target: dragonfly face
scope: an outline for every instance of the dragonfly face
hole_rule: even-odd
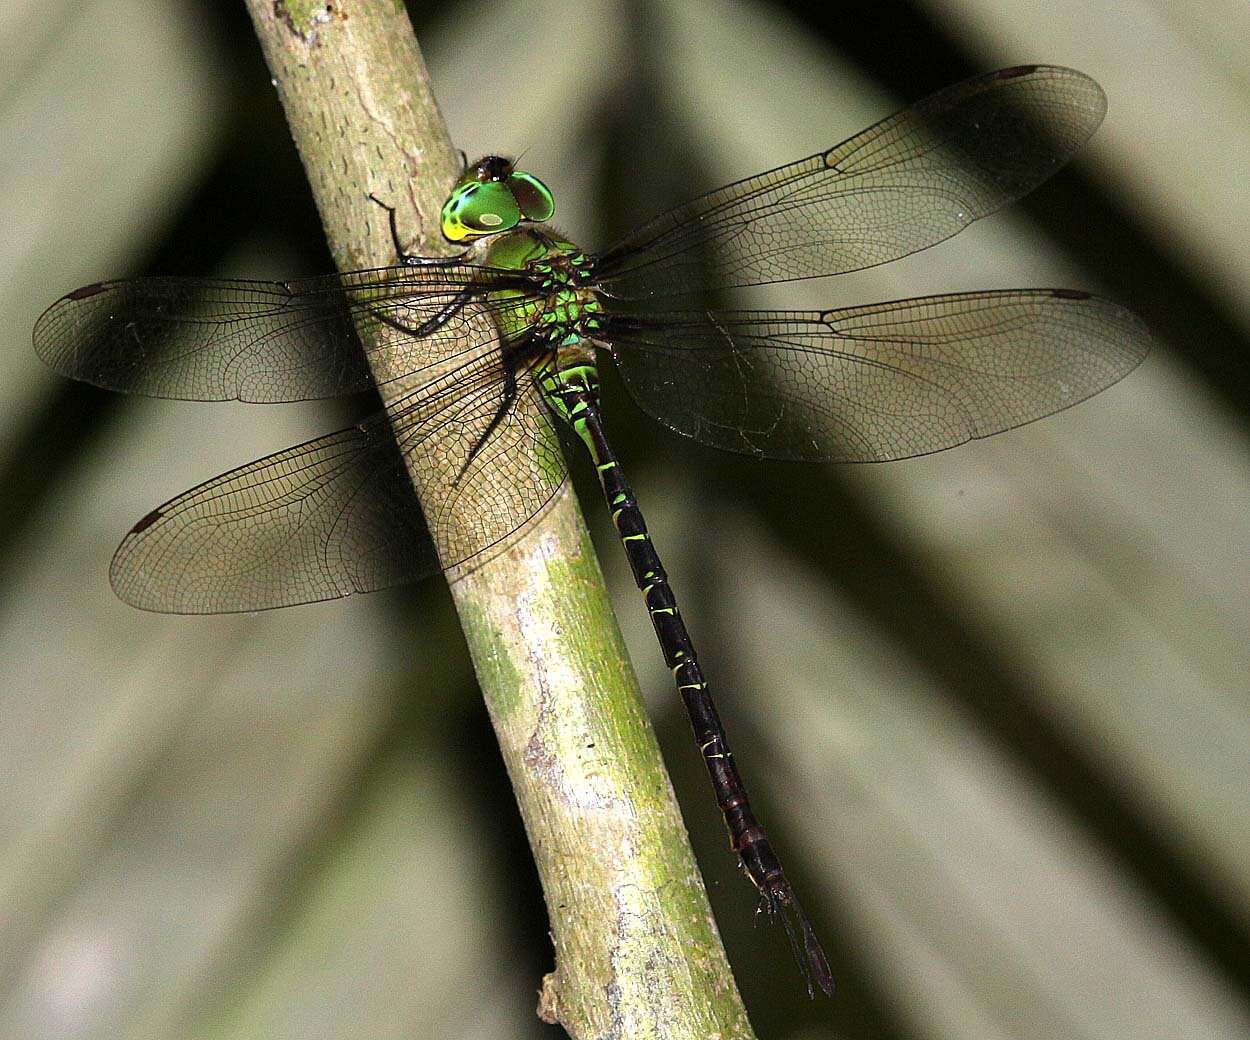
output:
[[[555,209],[553,195],[544,183],[530,174],[515,169],[509,160],[496,156],[487,156],[470,166],[456,184],[442,210],[441,223],[445,237],[454,242],[463,242],[512,230],[523,221],[540,223],[551,219]]]

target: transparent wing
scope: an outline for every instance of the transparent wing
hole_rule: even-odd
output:
[[[1001,70],[949,87],[823,153],[714,191],[657,217],[598,257],[596,269],[602,286],[623,299],[693,297],[713,289],[833,275],[884,263],[936,244],[1033,189],[1066,163],[1102,122],[1106,99],[1093,79],[1065,67],[1029,66]]]
[[[153,611],[190,614],[250,611],[334,598],[400,584],[438,571],[437,554],[389,431],[376,418],[234,469],[174,498],[140,520],[122,542],[112,561],[109,578],[118,596],[134,606]]]
[[[1069,290],[1013,290],[936,296],[820,312],[722,312],[613,318],[605,333],[627,387],[643,409],[673,430],[715,447],[756,456],[794,460],[881,461],[926,454],[1027,423],[1077,403],[1121,379],[1149,352],[1150,335],[1136,315],[1108,300]]]
[[[163,398],[274,403],[330,397],[366,389],[372,385],[370,360],[397,379],[480,347],[480,326],[467,317],[464,304],[495,288],[516,285],[528,299],[518,273],[459,263],[448,266],[382,268],[286,282],[159,277],[99,283],[78,289],[54,303],[38,320],[34,333],[35,350],[49,366],[64,375],[102,387]],[[366,353],[357,330],[370,346]]]
[[[453,389],[416,396],[395,408],[392,420],[381,412],[360,424],[242,466],[181,494],[139,521],[117,549],[109,576],[120,598],[142,609],[173,613],[219,613],[263,610],[375,590],[434,574],[446,567],[471,565],[507,545],[553,497],[566,475],[547,415],[528,379],[483,451],[469,462],[470,449],[498,412],[504,389],[500,373],[482,370],[474,379],[461,374]],[[424,521],[401,453],[415,453],[421,473],[439,510]],[[437,436],[437,453],[424,442]]]

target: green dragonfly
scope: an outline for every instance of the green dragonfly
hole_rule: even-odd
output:
[[[183,613],[252,611],[349,595],[479,563],[521,538],[567,479],[555,430],[567,423],[585,444],[691,722],[740,864],[759,892],[760,910],[781,918],[809,987],[833,991],[826,957],[751,806],[693,646],[635,497],[608,440],[600,412],[596,358],[607,352],[639,407],[669,428],[705,444],[767,460],[879,461],[920,455],[1007,430],[1077,403],[1119,380],[1144,357],[1150,340],[1140,320],[1115,303],[1066,288],[984,291],[813,311],[708,310],[707,295],[738,287],[833,275],[885,263],[938,243],[1031,190],[1065,163],[1102,122],[1106,99],[1095,81],[1069,68],[1030,66],[998,70],[946,89],[824,152],[708,193],[655,218],[601,253],[584,252],[549,226],[554,200],[544,183],[496,155],[468,166],[443,208],[442,231],[466,249],[450,260],[406,256],[390,209],[397,266],[288,282],[155,278],[96,283],[67,294],[39,318],[33,338],[40,357],[67,376],[112,389],[175,399],[290,402],[380,387],[393,403],[385,414],[238,468],[185,492],[142,518],[123,540],[110,569],[118,596],[143,609]],[[417,477],[424,515],[411,488]]]

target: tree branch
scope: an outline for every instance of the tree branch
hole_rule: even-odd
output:
[[[566,489],[523,540],[452,584],[453,595],[540,871],[555,943],[557,970],[546,978],[539,1013],[577,1037],[752,1038],[642,701],[580,513]],[[396,260],[383,215],[370,193],[397,207],[401,233],[414,235],[411,250],[433,256],[449,251],[439,232],[439,210],[461,166],[430,88],[427,72],[402,4],[391,0],[246,0],[307,172],[335,260],[341,270],[388,265]],[[440,462],[408,459],[414,482],[428,504],[439,485]],[[374,370],[390,401],[405,389]],[[535,456],[521,464],[542,468]]]

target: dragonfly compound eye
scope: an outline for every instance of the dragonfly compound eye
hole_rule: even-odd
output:
[[[521,207],[506,183],[494,182],[483,183],[472,181],[456,187],[442,209],[442,231],[449,240],[457,242],[513,230],[522,219]]]
[[[524,219],[528,221],[539,222],[549,221],[555,213],[554,197],[546,185],[536,177],[522,171],[516,171],[507,179],[507,184],[516,200]]]

